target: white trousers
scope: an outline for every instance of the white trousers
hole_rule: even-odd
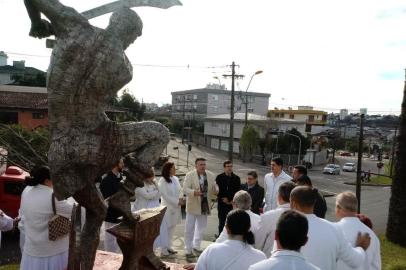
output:
[[[121,253],[121,251],[117,243],[116,238],[116,237],[109,233],[107,230],[117,224],[113,223],[107,222],[104,222],[105,229],[104,236],[104,250],[109,252],[120,253]]]
[[[175,226],[169,227],[168,228],[168,244],[167,248],[172,249],[174,248],[172,248],[174,233],[176,228],[176,224]]]
[[[186,215],[185,228],[185,234],[184,238],[185,244],[185,252],[187,253],[191,253],[193,248],[200,250],[201,248],[201,243],[203,236],[203,234],[207,226],[207,215],[195,215],[187,213]]]

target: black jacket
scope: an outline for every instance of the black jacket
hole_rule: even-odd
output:
[[[232,202],[235,193],[241,190],[241,184],[240,177],[233,173],[229,176],[228,176],[224,173],[222,173],[217,176],[215,180],[219,188],[219,192],[217,196],[218,200],[218,205],[221,207],[227,205],[222,202],[222,198],[227,197],[229,202]]]
[[[102,179],[100,185],[100,190],[102,194],[104,199],[106,199],[111,196],[118,192],[120,186],[120,182],[122,179],[122,174],[118,177],[111,171],[110,170]],[[107,213],[105,220],[106,222],[115,223],[119,223],[120,221],[118,218],[123,215],[118,211],[109,207],[108,206]]]
[[[314,207],[314,213],[317,217],[322,218],[323,218],[324,220],[327,209],[327,206],[325,198],[321,195],[319,191],[317,191],[317,195],[316,200]]]
[[[251,211],[257,214],[259,214],[259,209],[262,208],[263,201],[264,197],[264,188],[260,186],[259,185],[257,182],[256,185],[254,187],[250,188],[249,189],[247,184],[244,184],[241,186],[243,190],[247,191],[251,196],[252,202]]]

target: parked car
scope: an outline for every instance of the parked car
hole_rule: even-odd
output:
[[[355,170],[355,163],[345,163],[342,169],[344,171],[350,172],[354,172]]]
[[[336,164],[328,164],[323,170],[323,174],[334,174],[338,175],[340,174],[340,170],[341,170],[340,166]]]
[[[341,151],[340,156],[351,156],[353,155],[349,152],[342,152]]]

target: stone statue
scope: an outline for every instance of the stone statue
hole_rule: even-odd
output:
[[[106,206],[94,183],[94,179],[110,169],[112,164],[122,156],[125,156],[126,178],[121,190],[109,199],[110,206],[120,210],[123,214],[123,223],[134,224],[135,220],[130,209],[130,198],[134,193],[135,187],[143,185],[142,180],[152,173],[151,167],[159,157],[169,140],[169,132],[164,126],[156,122],[137,122],[117,123],[109,120],[104,112],[109,102],[121,88],[132,80],[132,66],[123,51],[142,34],[142,21],[138,15],[125,4],[116,8],[106,29],[102,29],[92,26],[85,17],[72,8],[63,5],[57,0],[24,0],[32,24],[30,33],[32,37],[43,38],[52,35],[56,37],[47,78],[49,117],[51,141],[48,157],[55,194],[58,199],[65,199],[71,196],[86,209],[86,221],[80,236],[81,269],[92,270],[99,239],[99,230],[106,214]],[[158,0],[139,0],[144,3]],[[41,19],[41,14],[45,15],[48,20]]]

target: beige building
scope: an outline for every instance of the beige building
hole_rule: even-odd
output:
[[[269,110],[268,115],[272,120],[279,120],[288,119],[306,123],[305,132],[310,133],[312,129],[312,126],[322,126],[326,125],[327,119],[327,112],[319,110],[315,110],[310,106],[298,106],[298,109],[279,109]]]

